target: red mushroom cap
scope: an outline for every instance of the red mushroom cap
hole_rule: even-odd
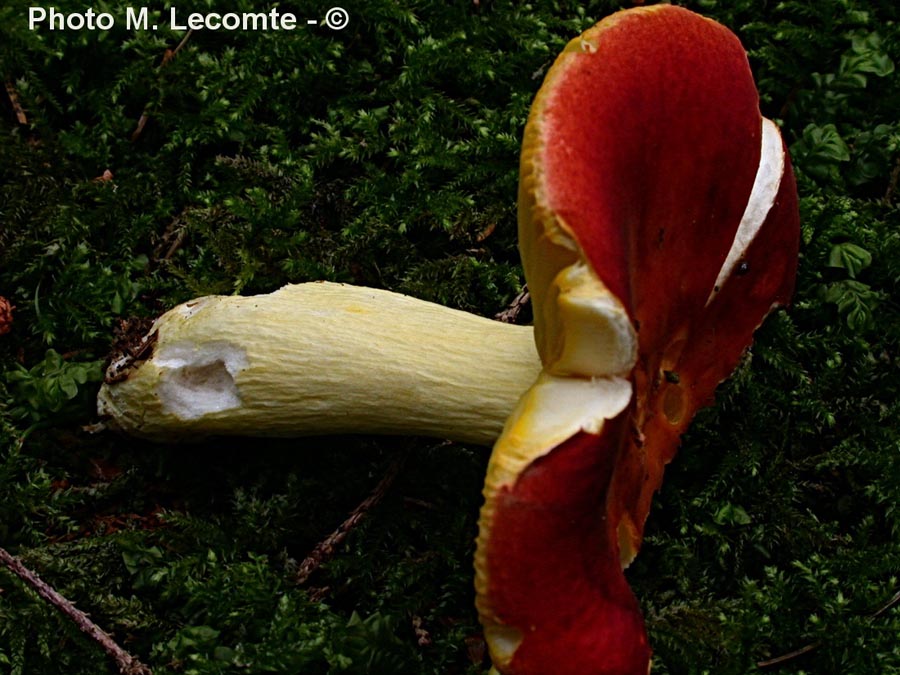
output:
[[[476,563],[477,603],[496,668],[507,675],[645,675],[650,654],[640,612],[621,571],[638,551],[650,502],[691,418],[735,367],[760,323],[774,306],[787,303],[793,286],[799,241],[796,187],[776,125],[760,116],[758,98],[744,50],[735,36],[721,25],[678,7],[660,5],[616,13],[568,44],[549,72],[533,105],[523,141],[519,201],[520,250],[535,309],[535,337],[545,370],[511,417],[493,453],[487,474]]]

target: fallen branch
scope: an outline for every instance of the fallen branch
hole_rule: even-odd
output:
[[[43,581],[33,572],[24,566],[19,559],[0,547],[0,562],[44,599],[69,619],[75,623],[78,628],[90,638],[101,646],[106,653],[114,659],[119,670],[124,675],[152,675],[150,668],[143,664],[136,658],[124,650],[104,631],[90,620],[86,614],[75,607],[72,603]]]
[[[362,518],[381,501],[399,474],[410,452],[409,447],[395,457],[385,474],[367,498],[358,505],[338,528],[317,545],[302,562],[299,566],[294,578],[295,584],[303,585],[319,567],[333,557],[336,550]]]
[[[178,45],[173,50],[167,49],[164,55],[161,63],[159,67],[161,69],[174,59],[177,54],[186,44],[193,33],[193,29],[189,29]],[[136,141],[140,136],[149,119],[149,113],[145,107],[138,121],[135,129],[131,136],[131,142]]]

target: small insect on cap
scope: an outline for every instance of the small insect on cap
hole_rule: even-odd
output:
[[[777,126],[762,117],[746,55],[737,38],[721,25],[678,7],[660,5],[615,13],[568,44],[547,75],[533,104],[522,146],[519,199],[520,252],[534,304],[536,341],[544,371],[508,421],[489,464],[476,561],[477,603],[496,668],[507,675],[645,675],[651,657],[639,608],[621,572],[638,550],[651,499],[693,414],[711,401],[716,386],[731,373],[760,323],[774,306],[788,302],[793,286],[800,238],[795,182]]]

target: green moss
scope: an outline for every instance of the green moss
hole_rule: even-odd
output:
[[[611,2],[347,2],[352,24],[339,34],[320,27],[289,33],[194,32],[174,59],[163,59],[183,34],[125,31],[119,6],[93,5],[118,14],[120,27],[110,32],[28,31],[26,2],[0,7],[0,75],[13,86],[29,122],[20,126],[8,96],[0,95],[0,292],[17,306],[12,334],[0,337],[0,543],[19,555],[159,673],[481,673],[482,643],[472,603],[471,560],[486,452],[419,440],[395,487],[309,585],[327,589],[321,602],[289,583],[295,566],[376,484],[394,453],[408,440],[344,438],[270,442],[231,440],[181,448],[86,432],[96,371],[121,319],[150,316],[200,293],[264,293],[288,282],[330,279],[393,289],[486,315],[501,310],[522,286],[514,229],[518,146],[528,107],[546,69],[567,40],[619,6]],[[686,3],[736,30],[749,51],[765,114],[782,122],[800,185],[804,237],[794,306],[765,323],[745,364],[691,429],[656,501],[644,549],[629,572],[655,644],[654,672],[736,674],[760,671],[756,663],[814,643],[818,647],[779,666],[778,673],[900,673],[900,616],[896,607],[873,617],[900,586],[900,384],[900,220],[898,206],[900,13],[894,2],[702,0]],[[0,570],[0,673],[98,673],[109,667],[103,653]],[[297,13],[316,17],[323,7],[295,2]],[[218,9],[250,10],[249,3],[236,0]],[[65,0],[56,8],[81,11],[84,6]]]

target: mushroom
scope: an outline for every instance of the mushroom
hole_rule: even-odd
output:
[[[736,366],[760,323],[773,308],[787,303],[793,288],[799,242],[798,200],[790,162],[775,123],[762,118],[748,60],[737,38],[723,26],[681,8],[659,4],[615,13],[568,44],[548,73],[531,111],[522,146],[519,199],[520,249],[535,312],[534,332],[478,318],[386,292],[328,284],[302,284],[253,298],[204,298],[184,304],[158,319],[148,336],[111,365],[98,405],[112,425],[151,437],[217,433],[284,435],[342,432],[427,434],[481,443],[491,442],[504,425],[488,466],[476,553],[476,602],[496,671],[508,675],[645,675],[651,654],[639,606],[623,575],[640,546],[650,503],[692,417]]]
[[[494,443],[508,415],[541,368],[530,327],[502,323],[392,292],[333,283],[319,282],[286,286],[271,294],[246,297],[208,296],[181,304],[158,318],[145,336],[135,338],[109,366],[98,399],[98,410],[107,426],[155,440],[189,440],[211,435],[296,436],[334,433],[417,434],[487,445]]]
[[[476,557],[476,602],[495,669],[506,675],[645,675],[651,654],[640,610],[622,572],[638,551],[652,496],[695,411],[711,402],[716,386],[732,372],[767,313],[789,301],[800,243],[796,189],[788,157],[775,123],[763,118],[746,56],[737,38],[723,26],[676,6],[659,5],[617,12],[569,43],[550,69],[532,107],[522,145],[519,197],[519,244],[535,314],[535,337],[543,371],[516,406],[493,450],[486,478]]]

